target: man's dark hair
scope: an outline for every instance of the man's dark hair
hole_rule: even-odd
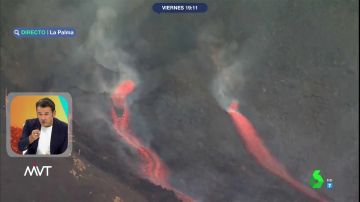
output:
[[[36,108],[40,107],[44,108],[45,107],[50,107],[53,113],[55,110],[55,106],[54,102],[50,99],[46,97],[47,98],[43,98],[36,102]]]

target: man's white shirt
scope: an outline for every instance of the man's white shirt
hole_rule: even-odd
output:
[[[38,143],[37,151],[36,154],[45,155],[50,155],[50,144],[51,140],[52,126],[48,127],[41,127],[40,135]]]

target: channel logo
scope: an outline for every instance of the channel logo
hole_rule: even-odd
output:
[[[320,170],[316,169],[317,170],[314,170],[311,177],[309,181],[310,186],[314,189],[320,189],[323,185],[325,181],[324,180],[324,179],[320,173]],[[334,184],[333,183],[333,179],[329,178],[327,178],[326,183],[326,188],[329,189],[333,189]]]
[[[312,178],[311,176],[309,183],[312,188],[317,189],[321,188],[324,182],[324,180],[320,173],[320,170],[314,170],[312,174]]]
[[[31,167],[29,166],[28,165],[25,171],[24,176],[29,176],[27,175],[31,176],[35,175],[36,176],[43,176],[43,172],[45,168],[46,171],[46,174],[44,175],[49,176],[49,169],[53,168],[51,167],[53,166],[43,166],[42,165],[41,170],[39,166],[35,165]]]
[[[334,187],[333,183],[333,179],[327,179],[326,188],[329,189],[333,189],[333,185]]]

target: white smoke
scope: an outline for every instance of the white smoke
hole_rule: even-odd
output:
[[[246,71],[256,66],[258,61],[260,61],[266,50],[268,50],[271,39],[269,36],[269,32],[265,27],[260,28],[248,38],[240,44],[234,41],[226,43],[220,46],[217,45],[221,40],[215,38],[220,36],[215,36],[210,33],[205,33],[201,35],[203,36],[202,42],[208,44],[204,46],[211,46],[210,51],[212,61],[216,68],[217,72],[210,87],[210,90],[220,106],[225,110],[232,101],[239,101],[240,104],[247,101],[240,96],[247,83],[246,76]]]
[[[119,15],[114,8],[111,7],[111,5],[105,5],[98,8],[96,15],[96,19],[95,23],[91,27],[89,33],[88,39],[85,45],[86,50],[92,54],[97,63],[101,65],[105,68],[119,74],[119,82],[130,79],[137,83],[138,83],[139,79],[138,75],[132,64],[134,60],[129,54],[120,47],[120,43],[118,33],[116,31]],[[102,82],[105,86],[103,86],[105,92],[111,92],[112,90],[118,83],[114,84],[109,84],[113,86],[106,86],[110,82]]]
[[[243,66],[242,66],[240,62],[237,62],[233,64],[220,70],[220,71],[216,76],[211,86],[211,91],[218,103],[224,110],[226,110],[230,103],[235,100],[238,100],[238,98],[234,96],[236,94],[232,91],[243,87],[244,81],[243,75],[238,73],[241,72]]]

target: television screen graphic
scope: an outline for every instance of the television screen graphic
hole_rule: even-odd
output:
[[[300,0],[296,1],[280,0],[175,1],[133,0],[0,0],[0,99],[1,103],[0,174],[0,202],[29,201],[56,201],[165,202],[284,202],[290,201],[353,202],[359,201],[359,22],[359,2],[351,0]]]

